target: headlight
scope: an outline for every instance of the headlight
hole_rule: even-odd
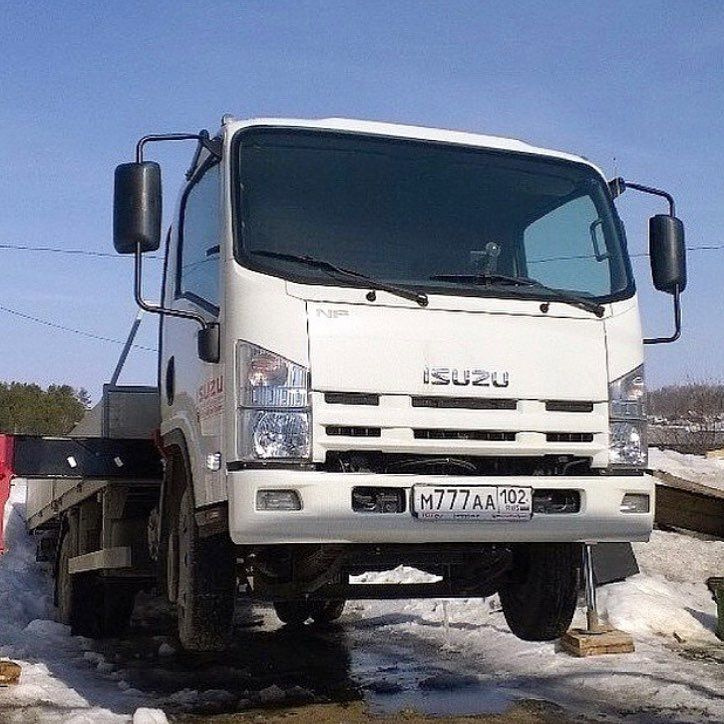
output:
[[[238,412],[238,452],[241,460],[280,459],[304,459],[310,456],[310,412],[308,402],[308,369],[252,344],[241,342],[237,346],[237,375],[239,395]]]
[[[237,346],[237,365],[240,397],[238,406],[243,407],[303,408],[307,406],[308,370],[303,367],[259,347],[241,341]]]
[[[308,458],[310,441],[308,412],[302,412],[241,410],[239,444],[241,458],[246,460],[291,458],[296,459]]]
[[[643,364],[609,385],[609,432],[610,436],[609,453],[611,465],[629,467],[646,467],[648,456],[646,434],[647,425],[645,404],[646,400],[646,392],[644,376]]]

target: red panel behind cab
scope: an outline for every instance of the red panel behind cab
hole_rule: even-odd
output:
[[[4,553],[4,538],[3,533],[4,511],[5,505],[9,497],[11,480],[13,476],[13,460],[14,440],[13,436],[0,434],[0,554]]]

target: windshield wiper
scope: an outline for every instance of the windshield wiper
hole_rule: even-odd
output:
[[[494,273],[482,273],[476,274],[438,274],[428,277],[432,280],[466,284],[485,285],[507,284],[537,289],[555,295],[554,300],[569,304],[593,313],[598,317],[602,317],[605,311],[603,306],[594,301],[562,289],[550,287],[537,280],[526,277],[518,277]]]
[[[296,262],[342,275],[352,279],[356,279],[368,283],[373,290],[385,291],[389,293],[415,302],[423,307],[428,305],[428,296],[424,293],[379,281],[359,272],[341,267],[325,260],[306,255],[300,255],[264,250],[248,250],[248,253],[261,256]]]
[[[429,277],[430,280],[443,281],[449,281],[455,283],[480,284],[484,285],[501,283],[522,286],[531,286],[537,283],[535,281],[526,277],[517,277],[495,273],[480,272],[476,274],[436,274]]]

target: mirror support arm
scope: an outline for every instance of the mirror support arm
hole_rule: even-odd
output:
[[[205,148],[211,153],[221,159],[221,144],[218,138],[211,139],[208,131],[204,129],[196,133],[183,133],[151,134],[143,137],[136,143],[136,162],[141,164],[144,160],[143,153],[145,145],[151,142],[196,140],[199,142],[199,146]]]
[[[142,255],[140,243],[136,248],[134,263],[135,272],[134,275],[134,294],[135,300],[138,306],[145,311],[156,314],[172,316],[194,320],[204,329],[213,324],[207,322],[201,315],[190,311],[173,309],[151,304],[142,298]]]
[[[643,338],[643,344],[656,344],[671,343],[677,341],[681,335],[681,316],[680,293],[679,286],[675,287],[673,295],[674,299],[675,330],[673,335],[669,337],[647,338]]]
[[[675,216],[675,203],[672,195],[663,190],[627,181],[619,177],[608,182],[614,198],[624,192],[627,187],[645,193],[662,197],[666,199],[669,205],[669,216]]]
[[[135,301],[142,310],[152,313],[187,319],[194,321],[200,325],[200,329],[197,335],[199,356],[204,362],[215,363],[220,361],[220,339],[218,322],[208,321],[201,315],[187,310],[173,309],[151,304],[144,300],[142,294],[142,258],[141,245],[137,244],[135,254],[134,293]]]
[[[612,196],[615,198],[629,188],[645,193],[662,197],[668,202],[669,208],[669,216],[675,218],[675,203],[672,195],[665,191],[652,187],[640,184],[629,182],[622,178],[618,177],[608,182]],[[681,323],[682,319],[680,299],[681,288],[677,284],[673,290],[674,315],[675,327],[673,335],[666,337],[644,338],[642,343],[647,345],[671,343],[677,341],[681,335]]]
[[[144,159],[144,146],[151,142],[198,140],[197,150],[187,176],[194,171],[202,147],[221,159],[221,143],[219,139],[211,139],[207,130],[202,130],[195,134],[191,133],[152,134],[143,137],[137,142],[135,153],[137,163],[142,163]],[[209,322],[201,315],[190,311],[165,308],[158,305],[152,305],[144,300],[142,294],[142,256],[141,245],[137,243],[135,254],[134,294],[137,305],[142,309],[148,312],[194,320],[205,330],[214,327],[216,323]]]

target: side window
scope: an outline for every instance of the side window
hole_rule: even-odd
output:
[[[610,259],[603,231],[603,225],[591,196],[581,196],[562,205],[530,224],[525,230],[523,239],[527,271],[529,276],[551,287],[585,291],[593,295],[607,295],[611,289],[611,272]]]
[[[217,164],[208,169],[190,188],[183,203],[181,215],[179,264],[177,282],[177,296],[189,297],[218,309],[219,305],[220,244],[219,191],[219,165]]]

